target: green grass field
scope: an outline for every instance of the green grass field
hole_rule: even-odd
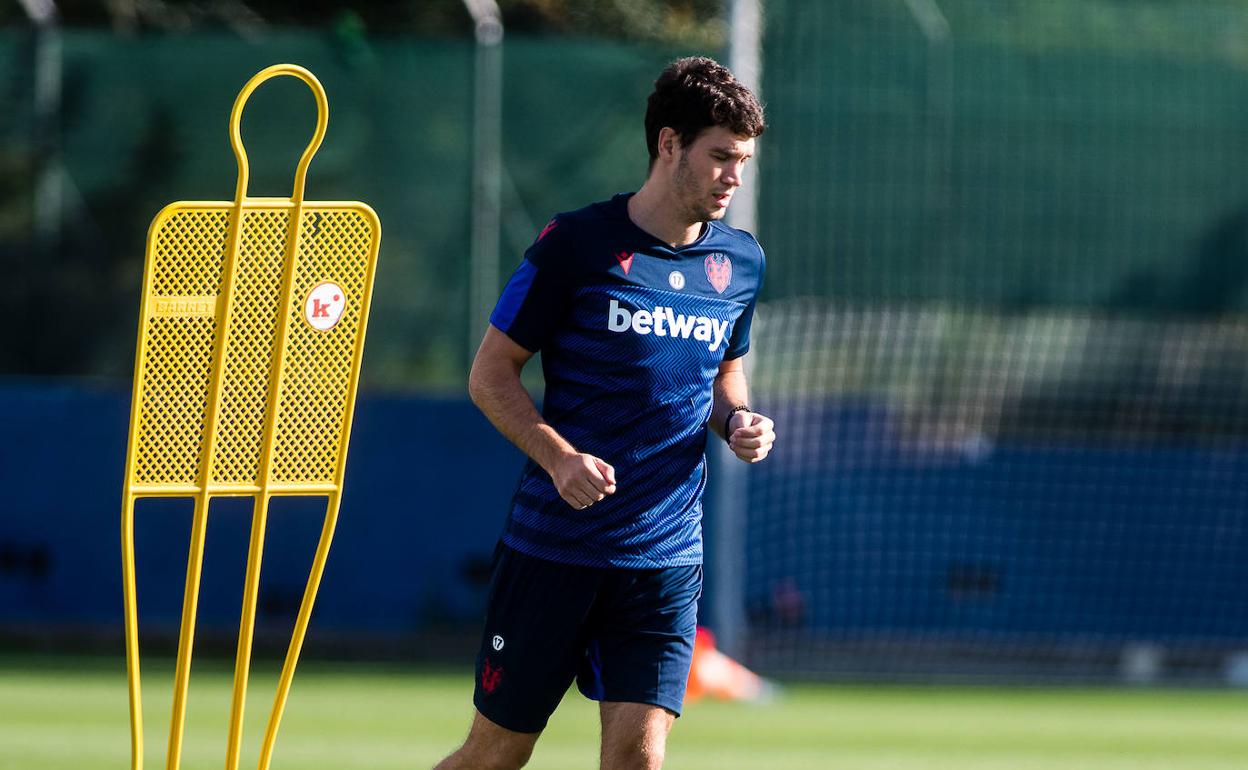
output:
[[[774,769],[950,770],[1047,768],[1207,770],[1248,766],[1248,693],[1231,691],[950,688],[794,685],[779,703],[763,706],[721,703],[694,703],[677,723],[670,740],[667,767],[673,770]],[[302,770],[428,768],[463,736],[470,716],[470,673],[308,663],[298,671],[272,767]],[[67,658],[0,657],[0,767],[4,770],[69,770],[128,767],[129,748],[126,692],[123,661]],[[221,663],[204,663],[193,674],[183,768],[194,770],[222,767],[231,671]],[[596,707],[573,692],[552,721],[529,766],[539,770],[582,769],[596,767]],[[148,767],[164,767],[171,666],[166,662],[144,665]],[[243,767],[254,767],[276,677],[274,664],[259,663],[253,676]]]

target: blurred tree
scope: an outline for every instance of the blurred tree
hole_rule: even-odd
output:
[[[439,36],[468,34],[471,24],[462,0],[381,0],[341,2],[330,0],[105,0],[55,0],[62,22],[72,26],[109,26],[121,33],[135,33],[146,30],[182,31],[197,27],[222,26],[244,33],[269,25],[332,26],[346,19],[358,19],[370,33],[397,33]],[[552,34],[614,38],[713,47],[723,43],[726,0],[498,0],[508,29],[528,34]],[[1,4],[0,24],[21,23],[26,17],[19,5]]]
[[[370,39],[386,35],[471,39],[471,18],[462,0],[388,0],[336,2],[315,0],[25,0],[21,3],[0,3],[0,28],[8,27],[10,42],[0,54],[0,138],[0,263],[16,294],[19,314],[38,333],[19,335],[0,350],[0,374],[126,376],[131,354],[133,313],[115,313],[115,307],[133,307],[138,282],[132,234],[144,232],[152,214],[166,201],[152,198],[159,186],[149,185],[152,168],[171,176],[183,163],[177,129],[164,103],[147,104],[143,137],[116,162],[115,182],[76,193],[77,225],[63,228],[55,248],[42,246],[36,235],[35,189],[40,175],[61,162],[40,152],[45,134],[35,117],[35,30],[27,11],[53,3],[61,26],[102,30],[86,37],[107,39],[109,29],[119,37],[118,51],[131,35],[171,36],[214,29],[244,38],[259,37],[267,29],[307,28],[314,37],[329,36],[335,54],[353,66],[367,65],[375,54]],[[719,49],[724,38],[724,0],[499,0],[509,34],[607,38],[697,50]],[[77,68],[68,57],[63,64],[56,125],[51,130],[70,135],[91,117],[82,108],[83,97],[97,87],[91,67]]]
[[[688,44],[706,47],[721,46],[726,36],[726,25],[723,18],[726,7],[725,0],[631,0],[627,3],[616,0],[499,0],[508,29],[529,32],[554,32],[573,35],[621,37],[625,39]]]

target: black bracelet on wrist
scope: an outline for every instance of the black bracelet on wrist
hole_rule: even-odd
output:
[[[729,438],[730,434],[729,429],[729,425],[733,415],[739,412],[748,412],[752,411],[748,405],[737,405],[730,410],[725,420],[723,433],[723,437],[726,442]]]

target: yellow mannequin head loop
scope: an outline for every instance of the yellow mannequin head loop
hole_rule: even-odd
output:
[[[307,169],[325,134],[328,118],[328,103],[324,89],[315,76],[305,68],[292,64],[277,64],[264,69],[251,78],[240,92],[234,103],[230,120],[230,140],[238,165],[238,176],[235,199],[236,203],[240,203],[246,198],[249,175],[249,169],[246,152],[241,139],[241,117],[244,106],[250,96],[260,84],[271,78],[284,75],[299,78],[312,89],[317,105],[317,124],[312,138],[303,152],[296,171],[291,199],[297,204],[303,201]]]

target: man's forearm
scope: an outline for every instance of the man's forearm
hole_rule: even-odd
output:
[[[713,406],[710,421],[710,427],[716,435],[726,439],[724,432],[725,423],[734,407],[748,404],[748,386],[744,371],[740,370],[722,372],[716,376],[713,386]]]
[[[521,383],[518,372],[513,372],[502,364],[474,370],[470,380],[469,392],[474,403],[501,433],[542,468],[550,472],[556,460],[562,455],[576,452],[575,448],[561,436],[542,417],[528,393]]]

